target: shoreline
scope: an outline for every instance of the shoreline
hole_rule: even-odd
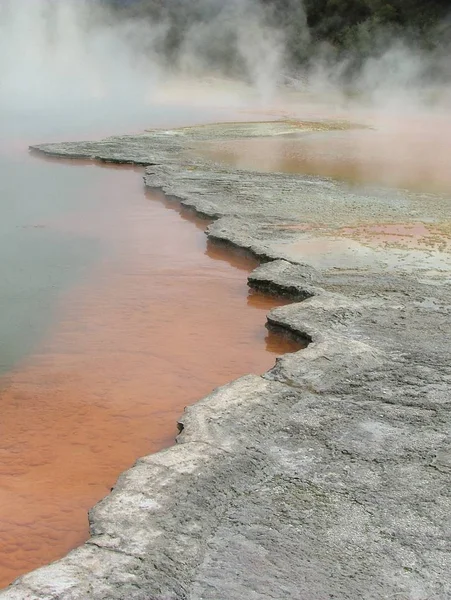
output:
[[[218,389],[189,408],[181,416],[176,446],[141,459],[120,477],[114,491],[90,511],[91,540],[59,561],[20,578],[0,595],[4,599],[71,598],[239,599],[252,592],[254,598],[378,598],[396,595],[411,600],[445,598],[451,593],[444,528],[451,506],[444,486],[451,463],[451,449],[447,434],[450,344],[441,334],[449,317],[449,274],[445,255],[441,271],[431,267],[427,255],[413,251],[401,262],[386,250],[375,261],[361,250],[330,258],[338,261],[338,268],[309,262],[295,246],[311,236],[293,226],[300,222],[328,222],[343,226],[352,209],[364,224],[386,214],[386,221],[422,208],[414,196],[394,191],[362,197],[336,182],[313,177],[241,171],[189,156],[190,132],[186,128],[90,142],[44,145],[35,149],[54,156],[146,165],[145,186],[159,189],[191,210],[216,220],[205,231],[209,238],[252,253],[263,263],[249,277],[250,287],[292,297],[299,301],[269,312],[268,324],[293,332],[310,342],[306,349],[281,357],[273,368],[261,376],[248,375]],[[205,125],[194,137],[218,135]],[[260,135],[257,124],[246,127],[246,135]],[[290,125],[276,123],[275,130],[289,132]],[[426,210],[440,214],[441,204],[433,204]]]

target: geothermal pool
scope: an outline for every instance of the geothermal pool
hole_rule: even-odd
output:
[[[170,445],[176,434],[176,422],[184,407],[210,392],[213,388],[248,372],[261,373],[273,365],[276,355],[298,348],[294,343],[266,332],[264,314],[278,302],[248,291],[245,279],[256,262],[208,244],[204,231],[207,224],[156,193],[145,192],[140,169],[51,160],[27,151],[28,142],[75,137],[73,132],[29,132],[9,129],[0,149],[2,281],[0,303],[1,376],[0,381],[0,586],[5,586],[17,576],[61,556],[88,537],[88,509],[109,492],[119,474],[141,456]],[[103,129],[90,137],[108,133]],[[155,115],[146,124],[155,125]]]

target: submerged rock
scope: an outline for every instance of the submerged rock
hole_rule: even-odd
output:
[[[183,205],[217,219],[207,230],[211,239],[250,251],[266,262],[248,278],[252,288],[293,297],[297,302],[274,310],[268,315],[268,325],[282,328],[309,341],[307,349],[280,358],[272,370],[262,376],[249,375],[219,389],[187,410],[180,421],[177,446],[140,460],[120,478],[112,493],[90,512],[91,539],[61,560],[21,578],[0,595],[1,600],[37,599],[230,600],[237,599],[375,599],[442,600],[451,597],[451,567],[449,469],[451,463],[450,420],[451,343],[447,335],[450,319],[449,255],[385,249],[374,255],[352,246],[348,253],[310,261],[304,240],[321,243],[318,227],[405,218],[415,204],[418,219],[443,220],[451,218],[445,201],[436,197],[425,207],[414,194],[386,191],[358,192],[332,181],[294,175],[250,173],[195,158],[189,151],[195,137],[221,135],[219,126],[179,132],[155,132],[94,142],[40,146],[39,150],[52,154],[148,165],[145,182],[179,198]]]

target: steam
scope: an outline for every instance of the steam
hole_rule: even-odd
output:
[[[319,51],[310,61],[304,75],[307,89],[319,95],[330,94],[340,95],[342,100],[353,98],[355,104],[366,105],[374,108],[405,111],[429,108],[433,106],[446,109],[451,107],[451,71],[449,67],[451,55],[451,47],[444,46],[429,52],[420,49],[407,38],[391,40],[389,44],[374,45],[374,52],[365,58],[357,68],[352,67],[356,57],[348,55],[340,59],[333,53]]]
[[[57,109],[111,99],[118,105],[127,102],[133,104],[137,98],[144,101],[150,95],[158,77],[157,65],[148,60],[144,65],[136,52],[136,39],[141,44],[151,42],[159,35],[165,35],[161,28],[135,24],[123,26],[117,25],[113,27],[101,19],[101,10],[91,2],[70,0],[64,1],[42,0],[0,0],[0,72],[1,78],[0,107],[33,110],[44,108]]]
[[[188,102],[186,81],[210,78],[226,80],[228,84],[219,86],[229,104],[257,103],[267,107],[275,101],[282,85],[291,84],[298,92],[330,97],[342,105],[354,101],[380,107],[399,108],[425,106],[432,103],[446,108],[450,102],[451,60],[446,23],[437,28],[434,50],[421,50],[416,40],[382,29],[369,33],[362,24],[360,36],[370,48],[363,53],[358,46],[343,53],[324,43],[318,44],[310,34],[302,4],[297,0],[285,0],[285,12],[270,9],[271,3],[260,0],[203,0],[155,2],[115,0],[0,0],[0,109],[31,112],[41,111],[88,112],[100,107],[103,112],[139,111],[165,96],[164,89],[176,89],[175,81],[186,87],[178,90],[179,97]],[[295,64],[290,54],[293,44],[303,62]],[[241,87],[231,80],[245,82]]]
[[[174,30],[169,17],[149,18],[120,18],[103,3],[93,0],[0,0],[0,109],[31,112],[48,111],[91,111],[101,106],[103,111],[139,110],[152,104],[165,87],[177,80],[211,77],[239,77],[256,90],[261,98],[270,98],[280,80],[284,51],[282,34],[265,21],[265,12],[257,0],[234,1],[223,4],[212,0],[205,0],[199,4],[199,19],[185,26],[176,52],[168,52],[169,39]],[[203,13],[210,13],[211,19],[203,22]]]
[[[266,11],[258,0],[231,0],[224,2],[203,0],[200,4],[201,15],[207,3],[214,12],[208,21],[201,20],[188,27],[178,50],[176,60],[179,71],[202,76],[213,73],[241,78],[257,91],[261,101],[270,101],[283,78],[285,49],[283,31],[272,24]]]

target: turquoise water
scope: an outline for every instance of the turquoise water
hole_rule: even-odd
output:
[[[83,271],[98,257],[101,250],[98,239],[74,237],[58,231],[47,223],[56,217],[69,213],[77,206],[96,201],[88,195],[92,174],[87,172],[80,178],[80,172],[65,165],[56,165],[33,158],[25,151],[9,154],[3,151],[0,160],[0,374],[4,374],[29,353],[51,325],[56,301],[61,290],[74,283],[83,275]]]
[[[28,151],[28,145],[48,141],[97,138],[113,134],[140,131],[146,127],[172,124],[176,125],[218,118],[213,111],[206,115],[204,110],[155,107],[130,114],[104,113],[99,106],[77,112],[25,113],[3,112],[0,126],[0,375],[5,374],[30,354],[55,321],[58,298],[61,292],[78,283],[109,249],[107,240],[98,238],[95,233],[86,234],[70,228],[70,222],[82,214],[84,219],[92,210],[93,218],[98,218],[99,211],[106,210],[105,199],[96,196],[96,188],[101,179],[107,176],[106,170],[48,160]]]

